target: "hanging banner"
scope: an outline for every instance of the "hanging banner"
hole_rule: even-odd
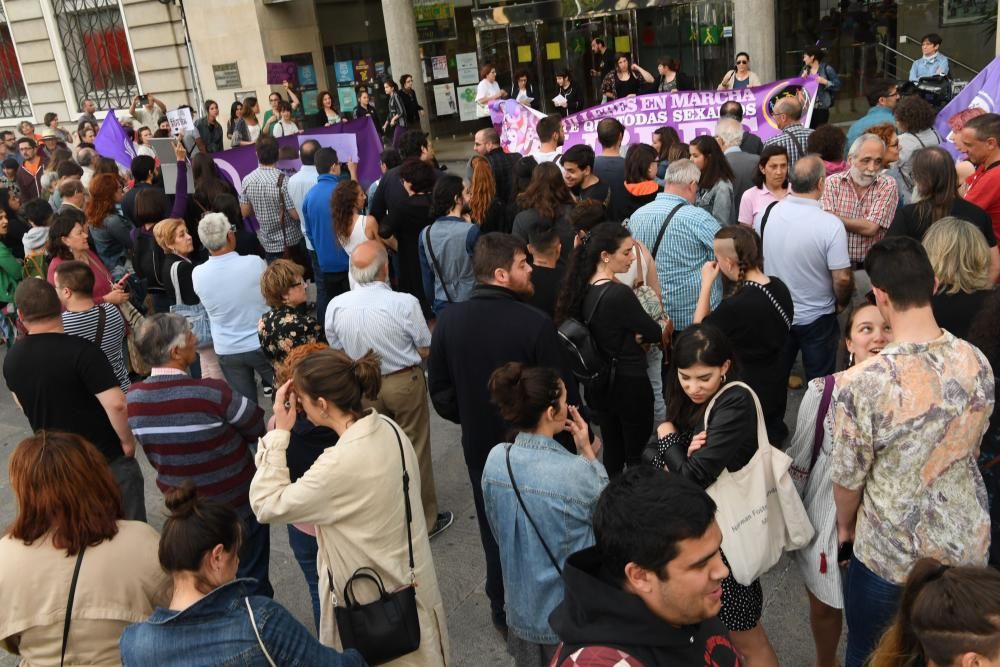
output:
[[[982,70],[938,113],[934,126],[939,136],[946,140],[940,145],[957,157],[964,157],[954,144],[954,127],[959,127],[976,114],[972,109],[980,109],[988,114],[1000,111],[1000,57],[997,57]]]
[[[597,125],[600,120],[611,117],[618,119],[625,127],[624,145],[637,142],[651,144],[653,132],[663,126],[673,127],[684,142],[690,142],[695,136],[713,133],[719,117],[719,108],[727,101],[738,101],[744,108],[743,127],[764,140],[781,133],[773,119],[774,103],[785,97],[796,97],[803,105],[802,123],[808,127],[818,85],[814,77],[785,79],[756,87],[737,90],[689,91],[640,95],[612,101],[566,117],[562,120],[565,137],[564,148],[583,142],[597,148]],[[501,100],[489,104],[495,122],[502,118],[503,127],[501,143],[505,150],[527,155],[538,146],[535,124],[545,115],[511,100]]]

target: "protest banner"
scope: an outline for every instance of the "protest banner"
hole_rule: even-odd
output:
[[[941,110],[936,117],[934,128],[942,140],[942,146],[956,157],[965,157],[955,146],[952,135],[953,128],[950,122],[953,117],[970,108],[978,108],[988,113],[996,113],[1000,107],[1000,60],[999,56],[992,61],[947,104]]]
[[[581,142],[600,150],[597,141],[597,125],[601,119],[612,117],[618,119],[625,127],[624,145],[637,142],[651,144],[654,130],[664,126],[674,127],[684,142],[689,142],[698,135],[712,134],[719,117],[719,108],[727,101],[738,101],[744,108],[743,127],[764,140],[781,133],[773,119],[773,105],[781,98],[795,96],[803,105],[802,123],[808,125],[818,86],[815,77],[801,78],[797,77],[773,82],[765,85],[737,90],[689,91],[640,95],[613,101],[567,116],[562,122],[565,136],[564,149]],[[545,115],[510,100],[503,100],[489,104],[495,120],[502,115],[503,125],[501,144],[506,151],[527,154],[539,146],[534,124]]]
[[[114,159],[122,168],[127,170],[131,168],[131,162],[135,155],[135,149],[133,143],[128,137],[116,116],[116,110],[112,109],[108,113],[97,134],[94,141],[95,150],[100,156]]]
[[[286,82],[295,83],[296,79],[297,69],[295,63],[287,62],[270,63],[266,63],[267,81],[268,85],[277,85]]]

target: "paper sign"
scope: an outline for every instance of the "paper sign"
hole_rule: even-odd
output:
[[[354,76],[353,61],[340,61],[335,63],[335,78],[338,83],[350,83],[354,81]]]
[[[195,128],[190,110],[186,108],[170,110],[166,114],[171,127],[171,135],[177,135],[181,129],[188,133],[195,131]]]
[[[458,112],[458,105],[455,93],[455,88],[453,83],[447,83],[445,84],[437,84],[433,86],[436,110],[438,116],[454,114]]]
[[[722,31],[722,36],[725,38],[732,38],[734,34],[733,26],[723,26]]]
[[[437,79],[445,79],[449,77],[448,70],[447,56],[432,56],[431,58],[432,80]]]
[[[462,85],[478,83],[479,76],[477,56],[475,52],[469,53],[460,53],[456,55],[456,64],[458,72],[458,83]]]
[[[616,36],[614,39],[614,50],[619,53],[630,53],[631,51],[630,37],[627,35],[622,36]]]
[[[559,60],[561,57],[561,46],[559,42],[550,42],[546,44],[546,58],[549,60]]]
[[[341,113],[348,112],[353,112],[357,105],[357,100],[355,91],[353,86],[338,86],[337,90],[339,106]]]
[[[532,62],[532,47],[529,45],[523,45],[517,47],[518,62],[524,63],[525,62]]]
[[[477,85],[462,86],[457,89],[458,107],[459,115],[461,121],[469,121],[476,120],[476,106]]]
[[[296,67],[295,63],[278,62],[279,63],[266,63],[267,71],[267,82],[269,85],[282,84],[285,80],[293,84],[296,80]]]
[[[233,62],[219,65],[213,65],[213,71],[215,79],[216,87],[220,89],[234,88],[238,88],[242,86],[238,63]]]

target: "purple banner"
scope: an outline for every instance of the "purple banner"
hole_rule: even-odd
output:
[[[300,166],[297,156],[300,144],[309,139],[315,139],[323,145],[332,147],[337,151],[339,160],[345,163],[356,155],[359,182],[366,188],[381,176],[380,157],[383,146],[378,134],[370,118],[366,117],[332,126],[313,129],[297,135],[278,138],[279,149],[289,147],[293,149],[297,157],[279,161],[279,166],[287,171],[292,172]],[[259,166],[254,146],[243,146],[212,155],[219,168],[233,183],[237,191],[241,190],[242,179]]]
[[[964,158],[953,142],[952,134],[955,126],[964,126],[964,122],[975,113],[963,114],[968,109],[981,109],[987,113],[996,113],[1000,107],[1000,56],[992,61],[957,95],[938,113],[934,126],[940,137],[945,140],[941,145],[955,156]]]
[[[114,159],[123,169],[127,170],[131,169],[131,162],[135,155],[134,145],[117,119],[116,110],[112,109],[108,113],[106,118],[95,137],[94,144],[96,151],[100,156]]]
[[[597,123],[604,118],[615,117],[625,126],[626,133],[623,145],[638,142],[651,144],[653,132],[659,127],[668,126],[675,128],[684,142],[690,142],[696,135],[713,134],[720,107],[727,101],[741,102],[744,110],[743,127],[765,140],[781,132],[773,120],[774,103],[785,97],[796,96],[803,104],[803,124],[808,125],[818,86],[815,77],[786,79],[755,87],[738,90],[708,91],[693,91],[648,94],[612,101],[563,118],[565,138],[564,149],[582,142],[597,148]],[[502,144],[508,152],[529,153],[538,146],[535,124],[543,115],[513,101],[506,100],[494,106],[504,113]]]

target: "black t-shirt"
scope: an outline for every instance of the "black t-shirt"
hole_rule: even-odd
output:
[[[959,292],[955,294],[947,294],[942,291],[932,297],[932,310],[938,325],[959,338],[967,339],[970,327],[989,296],[993,292],[992,288],[975,291],[971,293]]]
[[[614,214],[622,203],[628,200],[628,193],[625,188],[624,165],[624,158],[612,156],[596,156],[593,173],[610,188],[610,199],[609,212],[615,217],[611,219],[618,221],[622,220]]]
[[[614,282],[609,285],[602,283],[589,287],[582,306],[581,321],[585,321],[602,291],[609,290],[598,305],[590,322],[591,332],[601,352],[609,357],[617,357],[617,374],[633,377],[645,377],[647,364],[645,352],[635,340],[635,334],[640,334],[644,342],[655,343],[660,340],[661,330],[658,324],[646,313],[635,294],[624,284]]]
[[[564,267],[551,268],[534,265],[532,269],[531,279],[534,289],[533,296],[525,301],[554,317],[556,304],[564,273]]]
[[[950,215],[969,222],[976,226],[983,234],[990,248],[997,246],[997,240],[993,229],[991,217],[980,207],[957,196],[951,208]],[[918,241],[922,240],[923,234],[919,233],[919,222],[917,214],[917,204],[910,204],[900,208],[897,212],[892,224],[887,232],[889,236],[896,235],[907,236]]]
[[[575,189],[574,194],[581,200],[593,200],[600,201],[607,207],[610,202],[610,185],[604,181],[600,179],[590,186],[582,189],[582,187]]]
[[[94,343],[83,338],[60,333],[31,334],[17,343],[9,350],[4,361],[3,372],[8,387],[16,396],[34,431],[45,429],[71,432],[86,438],[111,462],[123,456],[120,440],[96,395],[109,389],[118,388],[118,381],[106,356]]]
[[[622,81],[616,73],[614,79],[616,99],[621,99],[631,95],[638,95],[641,91],[643,80],[630,72],[629,79]]]

